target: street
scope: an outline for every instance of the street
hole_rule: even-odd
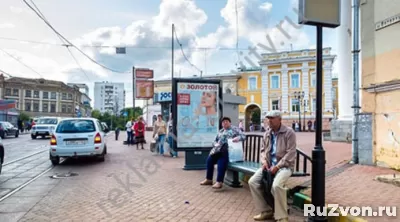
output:
[[[144,150],[137,150],[135,146],[126,146],[122,145],[125,135],[121,134],[119,141],[115,141],[113,135],[109,135],[108,152],[105,162],[100,162],[88,159],[68,160],[53,168],[48,159],[48,152],[41,153],[5,166],[4,175],[0,175],[3,182],[0,186],[4,197],[0,199],[0,221],[147,221],[253,221],[252,216],[257,214],[248,188],[239,189],[226,187],[221,191],[217,192],[208,187],[199,186],[199,182],[204,178],[204,171],[186,171],[182,170],[184,163],[183,152],[180,158],[174,158],[156,156],[151,153],[147,143]],[[33,148],[37,151],[44,150],[48,140],[31,141],[27,136],[22,140],[26,143],[32,143],[41,148]],[[290,221],[305,221],[301,211],[291,208],[290,215]],[[19,189],[23,183],[42,173],[46,172],[26,186]],[[19,148],[15,142],[15,147],[7,149],[12,150]],[[8,161],[18,157],[14,154]],[[5,143],[14,143],[11,139]],[[28,147],[21,143],[20,147]],[[12,195],[4,196],[11,192]]]

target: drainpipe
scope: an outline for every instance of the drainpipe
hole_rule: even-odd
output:
[[[352,108],[354,109],[353,119],[352,140],[352,163],[357,164],[359,161],[359,152],[358,129],[358,117],[360,108],[359,101],[359,55],[360,51],[359,44],[359,22],[360,0],[353,0],[353,52],[352,50],[353,58],[353,104]]]

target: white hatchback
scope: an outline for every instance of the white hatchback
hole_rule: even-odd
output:
[[[108,129],[104,128],[98,119],[92,118],[70,118],[61,120],[57,125],[56,128],[51,137],[50,142],[50,159],[53,165],[59,164],[61,158],[91,156],[99,158],[100,161],[104,161],[107,150],[107,144],[106,146]]]

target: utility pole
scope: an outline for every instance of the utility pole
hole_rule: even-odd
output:
[[[353,119],[352,140],[352,163],[357,164],[359,160],[358,125],[358,117],[360,108],[359,101],[359,51],[360,53],[359,44],[359,7],[360,3],[359,0],[353,0],[353,52],[352,50],[353,56],[353,104],[352,108],[354,109]]]
[[[171,83],[172,85],[172,81],[174,77],[174,33],[175,31],[174,24],[172,24],[172,31],[171,46],[172,51],[171,66]]]
[[[133,110],[135,107],[135,98],[136,100],[135,95],[136,97],[135,89],[136,91],[135,84],[135,78],[136,72],[135,67],[133,67],[132,72],[133,76],[132,81],[132,85],[133,101]]]

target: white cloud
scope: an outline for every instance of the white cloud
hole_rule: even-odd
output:
[[[0,29],[4,29],[15,28],[15,25],[11,23],[0,23]]]

